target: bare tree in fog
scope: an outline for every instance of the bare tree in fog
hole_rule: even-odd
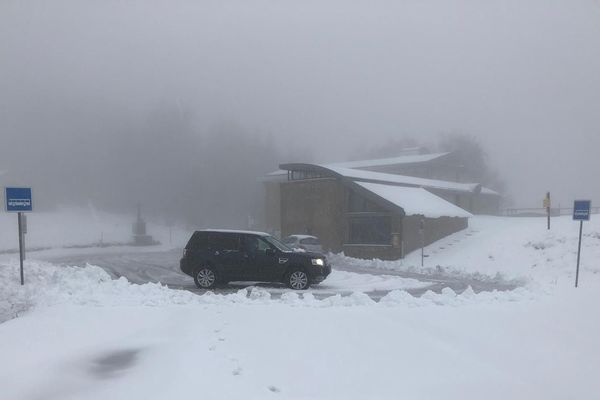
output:
[[[371,149],[361,149],[355,152],[354,159],[378,158],[395,157],[411,149],[411,153],[452,152],[454,158],[463,171],[462,176],[457,176],[457,180],[480,183],[501,193],[506,194],[507,187],[504,180],[497,171],[490,165],[489,156],[482,144],[476,137],[468,134],[453,133],[439,136],[437,142],[432,143],[418,140],[410,136],[403,136],[389,140]]]
[[[460,163],[464,175],[468,180],[479,183],[505,194],[507,188],[505,183],[498,173],[490,166],[487,152],[476,137],[466,134],[446,134],[441,137],[437,147],[440,151],[453,153],[456,160]]]

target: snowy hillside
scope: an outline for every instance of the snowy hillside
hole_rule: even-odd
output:
[[[579,223],[566,216],[552,218],[552,230],[546,230],[546,220],[542,218],[506,218],[477,216],[470,219],[469,228],[436,242],[425,248],[424,268],[421,267],[421,250],[410,253],[404,260],[394,261],[368,260],[358,260],[336,255],[331,256],[334,262],[371,268],[412,271],[430,271],[434,273],[457,274],[476,274],[493,277],[498,274],[506,279],[516,279],[539,283],[551,283],[559,281],[567,286],[574,281],[579,229]],[[587,279],[600,279],[600,215],[589,222],[584,223],[581,266],[581,274]]]

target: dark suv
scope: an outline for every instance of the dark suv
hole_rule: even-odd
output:
[[[198,288],[211,288],[218,284],[224,284],[231,281],[283,282],[293,289],[298,290],[307,289],[311,284],[323,281],[331,272],[331,268],[324,255],[318,253],[296,252],[266,233],[241,231],[218,230],[201,230],[194,233],[187,244],[180,265],[182,272],[193,277]]]

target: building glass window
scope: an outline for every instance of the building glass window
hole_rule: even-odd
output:
[[[391,220],[389,216],[363,216],[359,217],[351,217],[349,220],[349,244],[368,244],[389,245],[391,242]]]

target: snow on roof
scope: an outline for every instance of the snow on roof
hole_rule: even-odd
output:
[[[288,237],[292,237],[300,239],[305,239],[309,238],[318,239],[318,237],[312,235],[300,234],[293,234],[291,235],[286,236]]]
[[[371,181],[385,183],[390,183],[402,185],[422,187],[434,189],[448,190],[462,192],[475,192],[480,184],[466,183],[461,183],[429,179],[400,175],[385,173],[353,169],[349,168],[333,167],[326,165],[321,165],[320,167],[328,169],[342,176],[353,180],[364,181]]]
[[[374,183],[360,182],[356,182],[357,185],[390,202],[402,208],[406,215],[422,215],[429,218],[450,217],[472,217],[472,214],[461,208],[421,188],[394,186]]]
[[[288,171],[280,169],[279,169],[277,170],[276,170],[266,174],[268,176],[274,176],[283,175],[287,175]]]
[[[270,236],[270,234],[264,232],[256,231],[243,230],[225,229],[199,229],[198,232],[209,232],[230,233],[251,234],[253,234],[261,236]]]
[[[500,193],[497,192],[491,189],[484,187],[481,188],[481,193],[484,194],[490,195],[501,196]]]
[[[364,168],[405,164],[411,164],[428,162],[446,155],[450,152],[444,152],[442,153],[421,154],[405,155],[396,157],[380,159],[352,161],[350,162],[328,163],[327,165],[332,167],[355,168]]]
[[[322,164],[331,167],[352,168],[364,168],[395,165],[406,164],[411,164],[427,162],[444,156],[450,154],[449,152],[444,152],[442,153],[420,154],[406,154],[395,157],[389,158],[366,160],[362,160],[346,162],[337,162]],[[282,169],[278,169],[267,174],[267,176],[273,176],[286,175],[287,171]],[[419,148],[409,148],[404,151],[409,153],[421,149]]]

